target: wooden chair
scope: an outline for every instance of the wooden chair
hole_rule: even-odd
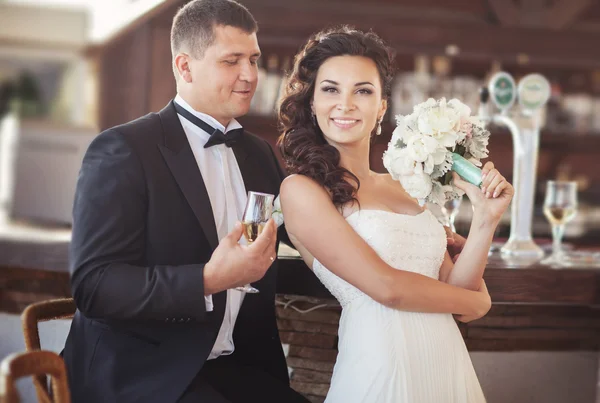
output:
[[[32,304],[26,307],[21,316],[26,349],[27,353],[41,350],[41,346],[38,325],[39,322],[61,319],[69,319],[73,317],[76,307],[72,298],[65,298],[61,299],[49,300]],[[39,401],[42,402],[51,399],[48,391],[46,374],[42,372],[33,376],[33,381]]]
[[[0,365],[0,403],[17,403],[20,401],[15,384],[16,379],[28,376],[35,376],[50,374],[52,381],[53,395],[53,399],[46,394],[43,397],[39,395],[39,402],[46,403],[69,403],[71,402],[65,365],[63,360],[60,356],[53,352],[39,350],[12,354],[4,359]]]

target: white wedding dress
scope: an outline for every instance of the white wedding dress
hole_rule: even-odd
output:
[[[326,403],[477,403],[486,402],[459,329],[451,314],[423,313],[402,311],[389,308],[377,302],[328,270],[315,259],[312,268],[319,279],[339,301],[343,308],[339,326],[339,351]],[[347,217],[347,221],[360,236],[373,248],[384,261],[394,268],[418,273],[437,279],[446,249],[446,236],[444,230],[432,213],[427,210],[415,216],[398,214],[380,210],[360,210]]]

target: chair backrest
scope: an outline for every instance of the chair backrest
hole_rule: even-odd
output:
[[[38,302],[27,306],[21,315],[26,351],[31,352],[41,350],[41,346],[39,332],[38,323],[58,319],[68,319],[72,318],[76,310],[76,306],[72,298],[63,298]],[[33,381],[39,401],[46,401],[42,399],[51,399],[47,387],[47,378],[44,372],[33,376]]]
[[[60,356],[53,352],[39,350],[12,354],[4,359],[0,364],[0,403],[17,403],[20,401],[15,385],[15,381],[20,378],[28,376],[35,376],[41,374],[48,374],[51,376],[53,388],[53,399],[46,395],[39,398],[39,402],[46,403],[69,403],[71,402],[65,365],[63,360]]]

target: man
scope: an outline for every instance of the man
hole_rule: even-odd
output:
[[[252,246],[237,244],[243,232],[239,223],[249,190],[277,194],[284,176],[268,143],[248,133],[242,133],[236,118],[247,113],[257,84],[257,60],[261,53],[256,39],[257,23],[246,8],[231,0],[194,0],[183,7],[174,18],[171,35],[172,56],[178,94],[164,109],[101,133],[90,146],[83,161],[76,192],[70,258],[72,291],[78,308],[64,349],[73,402],[161,402],[307,402],[289,387],[287,368],[276,325],[274,310],[277,231],[272,219]],[[249,295],[233,289],[251,282],[261,293]]]

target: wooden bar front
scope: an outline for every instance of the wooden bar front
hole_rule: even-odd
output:
[[[501,259],[490,259],[484,277],[493,301],[492,309],[484,318],[467,324],[459,324],[470,351],[511,351],[524,350],[547,351],[589,350],[600,350],[600,269],[584,268],[570,268],[554,269],[536,263],[526,268],[513,268],[503,264]],[[283,257],[280,266],[278,289],[280,294],[307,296],[327,301],[332,299],[331,295],[308,268],[301,259],[294,257]]]
[[[580,268],[553,269],[535,264],[527,268],[508,268],[498,259],[491,259],[484,276],[493,301],[493,307],[486,317],[466,325],[460,325],[469,349],[479,351],[556,350],[600,350],[600,269]],[[29,303],[52,298],[70,296],[67,256],[68,242],[39,242],[10,239],[0,239],[0,312],[20,313]],[[301,303],[308,307],[323,303],[329,303],[333,310],[339,312],[332,297],[301,259],[295,257],[281,256],[278,284],[279,299],[286,302],[300,295]]]

